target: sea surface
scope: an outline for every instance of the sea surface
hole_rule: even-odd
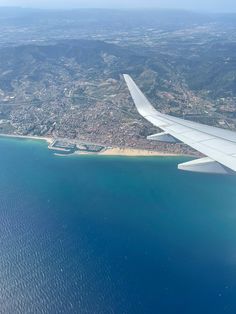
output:
[[[176,314],[211,314],[236,313],[236,177],[198,174],[181,172],[176,169],[178,163],[188,159],[179,157],[136,157],[76,156],[58,157],[48,150],[45,142],[0,138],[0,313],[79,313]]]

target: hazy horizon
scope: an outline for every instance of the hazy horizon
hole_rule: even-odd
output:
[[[222,13],[236,13],[236,2],[232,0],[227,0],[223,2],[220,0],[196,0],[192,1],[182,0],[178,1],[174,0],[161,0],[157,1],[153,0],[131,0],[127,1],[123,0],[118,1],[118,0],[113,1],[103,0],[99,1],[93,0],[83,1],[69,0],[65,1],[61,0],[54,0],[48,1],[44,0],[38,1],[40,0],[0,0],[0,7],[18,7],[27,8],[50,9],[80,9],[85,8],[90,9],[94,8],[99,9],[99,8],[104,9],[158,9],[183,10],[203,12]]]

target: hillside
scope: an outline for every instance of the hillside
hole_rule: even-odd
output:
[[[226,97],[231,109],[236,94],[235,79],[234,44],[222,45],[218,44],[205,44],[201,46],[191,44],[193,48],[189,49],[190,43],[176,44],[176,48],[173,54],[173,41],[167,42],[165,54],[163,45],[138,50],[133,46],[128,47],[102,41],[80,39],[82,40],[61,40],[50,43],[10,46],[0,49],[0,133],[9,133],[43,135],[51,135],[59,137],[79,138],[108,145],[125,146],[147,148],[157,148],[156,143],[149,142],[144,138],[157,130],[138,115],[132,102],[122,77],[122,73],[130,73],[156,107],[163,112],[194,119],[205,123],[222,126],[221,121],[227,119],[225,126],[236,127],[232,111],[222,110],[222,98]],[[167,145],[162,144],[161,149],[169,149]]]

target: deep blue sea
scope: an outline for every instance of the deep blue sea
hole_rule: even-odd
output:
[[[48,150],[46,143],[27,140],[6,139],[2,138],[0,142],[0,313],[73,313],[182,314],[236,314],[236,177],[197,174],[181,172],[176,169],[178,163],[188,159],[179,157],[158,157],[136,158],[96,156],[82,156],[58,157]]]

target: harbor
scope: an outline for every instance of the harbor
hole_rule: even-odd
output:
[[[60,154],[72,154],[76,152],[79,153],[79,152],[84,153],[101,153],[101,152],[106,150],[106,147],[101,145],[83,142],[81,142],[75,141],[77,142],[70,141],[63,139],[55,139],[48,145],[48,149],[56,152],[60,152]]]

